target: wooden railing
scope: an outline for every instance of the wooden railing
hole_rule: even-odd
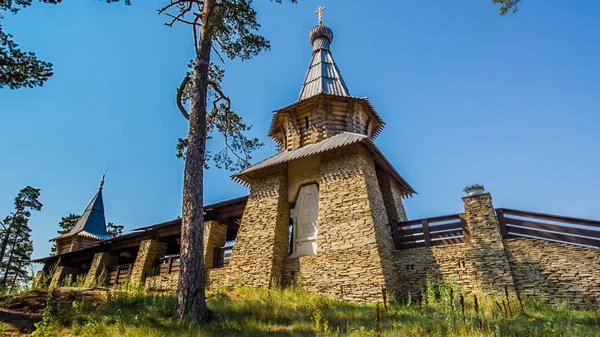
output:
[[[459,243],[463,243],[469,240],[468,232],[464,218],[464,214],[455,214],[422,219],[400,222],[393,222],[389,224],[396,249],[404,249],[452,244]]]
[[[213,258],[214,256],[213,267],[216,268],[220,268],[224,267],[229,264],[229,263],[231,259],[232,245],[227,247],[215,248]]]
[[[497,216],[503,238],[517,238],[528,237],[585,246],[600,247],[600,221],[569,217],[533,212],[502,208],[498,208],[496,211]]]
[[[154,275],[167,275],[173,273],[178,273],[180,269],[180,258],[178,254],[173,256],[163,257],[156,262],[154,268]]]
[[[131,264],[124,264],[107,268],[107,281],[108,285],[112,285],[126,283],[129,279],[133,265]]]

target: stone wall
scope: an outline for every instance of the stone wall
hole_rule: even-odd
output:
[[[490,194],[485,193],[480,195],[464,197],[463,199],[465,210],[465,218],[470,235],[470,245],[473,251],[473,264],[475,268],[477,281],[484,292],[492,294],[502,294],[507,286],[512,291],[514,291],[514,282],[511,271],[509,262],[504,247],[500,230]]]
[[[284,262],[283,275],[282,273],[281,285],[285,287],[297,285],[298,277],[300,271],[299,258],[295,257],[296,258],[287,258]]]
[[[77,268],[76,268],[58,265],[55,269],[51,279],[49,287],[51,288],[55,288],[61,286],[61,284],[65,278],[69,276],[73,279],[73,278],[77,273]]]
[[[357,301],[371,301],[381,299],[381,287],[394,287],[395,276],[392,258],[392,242],[387,226],[387,215],[375,171],[374,160],[361,144],[322,154],[321,159],[319,185],[319,232],[317,240],[317,256],[302,256],[297,259],[287,259],[285,269],[283,283],[292,283],[299,277],[303,289]]]
[[[163,292],[174,292],[177,290],[178,284],[179,273],[172,273],[170,274],[159,275],[151,276],[146,278],[144,286],[146,291]]]
[[[390,174],[382,169],[377,169],[377,178],[385,207],[389,221],[406,221],[407,219],[402,200],[402,194],[399,187],[396,182],[392,179]]]
[[[149,276],[154,267],[155,262],[160,258],[165,255],[167,247],[166,243],[151,239],[149,239],[141,242],[131,274],[130,278],[130,282],[134,284],[139,284],[143,282],[148,274]]]
[[[535,239],[520,238],[504,240],[512,270],[516,288],[522,294],[536,297],[546,302],[553,303],[566,302],[577,307],[584,307],[588,299],[595,301],[600,301],[600,251],[596,249]]]
[[[101,277],[106,276],[106,269],[108,265],[110,257],[108,253],[96,253],[93,259],[88,272],[85,279],[84,284],[87,287],[91,287],[99,283],[104,283],[104,280],[99,280],[102,282],[98,282],[98,278]]]
[[[287,258],[288,246],[289,209],[287,198],[288,194],[287,169],[279,167],[263,173],[261,177],[253,178],[250,184],[250,192],[240,225],[235,244],[232,251],[231,260],[228,268],[236,278],[241,278],[241,282],[250,286],[268,286],[274,281],[279,283],[283,269],[283,262]]]
[[[231,288],[239,284],[240,285],[244,283],[246,279],[244,278],[237,278],[240,276],[232,272],[231,268],[229,266],[222,268],[216,268],[208,270],[206,275],[206,288],[213,289],[221,287],[227,287]]]
[[[396,293],[400,298],[405,299],[410,295],[414,300],[419,292],[425,288],[427,280],[443,281],[445,283],[455,285],[464,292],[469,293],[477,289],[477,283],[475,277],[475,270],[473,264],[473,252],[471,248],[468,244],[455,244],[446,246],[426,247],[395,251],[394,255],[399,283]]]
[[[206,269],[210,269],[214,267],[214,251],[216,248],[220,248],[224,246],[226,241],[227,230],[227,226],[219,223],[215,221],[210,220],[204,222],[204,229],[203,246],[205,251],[204,254],[204,264]]]
[[[401,190],[397,183],[393,180],[391,180],[391,188],[393,200],[394,205],[395,205],[398,217],[397,221],[407,221],[408,219],[405,209],[403,205],[403,195]]]

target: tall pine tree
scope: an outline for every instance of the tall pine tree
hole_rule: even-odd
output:
[[[40,195],[40,190],[27,185],[17,195],[14,202],[15,208],[0,224],[0,235],[1,239],[0,246],[0,280],[2,288],[6,290],[8,287],[13,288],[21,282],[26,281],[29,276],[27,270],[33,249],[33,244],[30,236],[31,230],[28,222],[32,211],[40,211],[43,205],[38,199]]]

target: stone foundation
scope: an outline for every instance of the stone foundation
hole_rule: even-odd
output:
[[[144,283],[144,287],[146,291],[160,292],[176,292],[178,285],[179,273],[171,273],[171,274],[151,276],[146,278]]]

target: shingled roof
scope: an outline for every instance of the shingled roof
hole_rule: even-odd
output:
[[[340,96],[350,96],[349,91],[334,60],[330,51],[329,46],[333,39],[333,32],[327,25],[319,24],[312,29],[309,34],[309,40],[313,47],[313,54],[299,97],[298,102],[322,93]]]
[[[412,187],[400,175],[368,136],[349,132],[343,132],[314,144],[310,144],[292,151],[282,151],[232,175],[233,180],[247,184],[247,177],[258,171],[274,166],[290,162],[299,159],[319,154],[344,147],[354,144],[361,143],[365,145],[372,153],[377,164],[390,174],[394,180],[398,183],[402,191],[403,196],[409,196],[416,193]]]
[[[79,219],[75,225],[70,231],[51,240],[55,240],[77,235],[89,237],[101,240],[105,240],[110,238],[107,234],[102,192],[104,181],[104,177],[103,178],[99,190],[94,196]]]

